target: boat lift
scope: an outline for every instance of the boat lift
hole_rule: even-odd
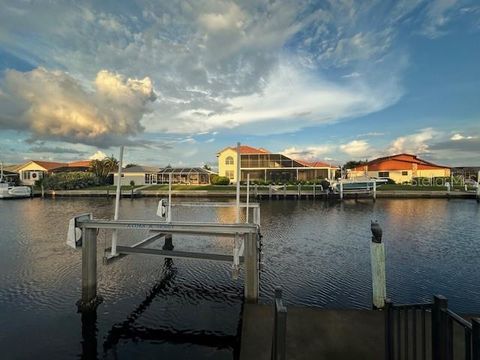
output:
[[[260,210],[259,203],[240,203],[238,195],[236,203],[206,202],[184,202],[173,204],[171,198],[171,179],[170,177],[169,198],[160,200],[156,214],[163,220],[158,221],[142,220],[118,220],[118,210],[113,220],[103,219],[95,219],[91,213],[83,214],[76,216],[70,220],[66,244],[75,249],[81,248],[82,254],[82,296],[77,304],[79,311],[90,311],[95,309],[102,299],[97,292],[97,236],[100,229],[110,229],[115,234],[123,230],[131,230],[148,231],[154,233],[131,246],[120,246],[116,244],[117,236],[112,236],[112,247],[104,250],[112,252],[104,258],[104,264],[119,260],[124,256],[136,254],[158,255],[168,258],[199,259],[203,260],[228,262],[232,262],[232,277],[237,279],[241,264],[244,265],[245,277],[244,295],[247,302],[257,302],[259,294],[259,274],[261,255]],[[202,252],[180,251],[173,250],[173,242],[172,238],[174,234],[180,234],[206,236],[220,236],[229,237],[232,241],[232,255]],[[237,223],[224,223],[177,221],[172,220],[171,207],[236,207],[237,213]],[[164,238],[164,244],[162,249],[146,247],[150,244]],[[239,222],[241,209],[245,211],[245,223]],[[252,223],[248,222],[250,208],[253,212]],[[115,209],[118,209],[118,196]]]

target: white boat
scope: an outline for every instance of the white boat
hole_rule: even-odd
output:
[[[15,198],[26,198],[31,196],[31,191],[30,187],[24,186],[14,186],[9,184],[5,182],[0,182],[0,199]]]
[[[340,179],[331,186],[336,192],[340,192],[340,186],[342,186],[344,192],[366,192],[373,191],[375,185],[376,189],[377,188],[382,185],[387,183],[389,179],[361,177],[363,178],[344,179]]]
[[[17,186],[9,184],[5,178],[3,174],[3,162],[0,165],[0,199],[8,199],[8,198],[12,199],[17,198],[26,198],[31,197],[32,191],[30,187],[26,186]]]

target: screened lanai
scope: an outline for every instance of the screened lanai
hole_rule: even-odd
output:
[[[177,184],[191,184],[195,185],[202,184],[210,184],[210,176],[211,172],[203,168],[198,167],[188,168],[182,168],[164,167],[166,168],[161,168],[157,175],[157,184],[165,184],[169,182],[169,177],[172,173],[172,183]]]

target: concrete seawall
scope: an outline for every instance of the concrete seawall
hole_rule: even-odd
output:
[[[449,193],[445,191],[418,191],[396,190],[377,191],[377,198],[401,198],[405,199],[424,198],[467,199],[476,199],[476,194],[472,192],[468,192],[454,191]],[[315,195],[310,191],[303,192],[299,195],[297,191],[289,191],[270,194],[267,192],[258,192],[257,197],[264,199],[299,199],[338,199],[340,195],[336,194],[315,193]],[[44,196],[51,197],[115,197],[115,190],[59,190],[57,191],[46,191]],[[173,190],[171,196],[178,197],[213,198],[234,198],[236,194],[235,191],[195,190]],[[133,197],[164,197],[168,196],[168,191],[160,190],[141,190],[133,193]],[[347,193],[343,196],[347,199],[352,198],[371,198],[371,195],[365,194],[359,194]],[[124,190],[121,197],[132,197],[131,190]],[[35,192],[35,196],[40,196],[40,192]],[[242,192],[242,196],[246,196],[246,192]],[[252,198],[256,197],[252,192]]]

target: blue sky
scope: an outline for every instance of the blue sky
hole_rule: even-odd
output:
[[[403,152],[415,153],[427,159],[448,165],[480,165],[480,5],[475,1],[448,0],[350,1],[231,1],[227,0],[74,2],[68,1],[26,2],[0,0],[0,161],[16,163],[31,159],[67,161],[88,158],[95,154],[117,154],[120,143],[126,145],[126,162],[155,165],[188,165],[215,164],[217,150],[240,142],[288,154],[293,157],[330,161],[336,163]]]

